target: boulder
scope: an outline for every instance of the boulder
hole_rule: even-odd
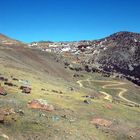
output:
[[[49,111],[53,111],[54,109],[53,105],[48,104],[46,100],[40,99],[36,100],[29,101],[27,106],[29,107],[27,108],[38,109]]]

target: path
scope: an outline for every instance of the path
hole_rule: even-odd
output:
[[[101,87],[104,89],[114,89],[112,90],[116,89],[114,90],[120,90],[120,93],[119,91],[118,95],[121,99],[125,101],[133,104],[138,105],[138,103],[132,101],[125,98],[125,97],[122,95],[128,91],[126,88],[116,87],[117,86],[125,85],[127,83],[122,82],[112,81],[108,81],[94,80],[90,80],[89,78],[86,80],[78,80],[77,83],[81,88],[84,87],[82,83],[83,82],[87,82],[85,81],[89,82],[93,81],[91,82],[103,82],[108,83],[110,84],[106,84]],[[112,101],[112,96],[106,92],[102,91],[98,91],[106,96],[103,98],[110,101]]]

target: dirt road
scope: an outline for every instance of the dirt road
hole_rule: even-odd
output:
[[[108,81],[94,80],[90,80],[89,78],[85,80],[78,80],[77,83],[81,88],[84,87],[82,83],[82,82],[86,82],[86,81],[90,83],[91,82],[100,82],[105,83],[103,82],[107,83],[101,87],[104,89],[109,89],[120,90],[118,94],[118,95],[121,99],[125,101],[133,104],[138,105],[138,103],[132,101],[125,98],[125,97],[122,95],[128,91],[126,88],[124,88],[118,87],[124,85],[127,83],[115,81]],[[98,91],[106,96],[103,98],[110,101],[112,101],[112,96],[106,92],[102,91]]]

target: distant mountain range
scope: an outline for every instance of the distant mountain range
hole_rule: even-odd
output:
[[[84,40],[85,41],[65,42],[55,42],[47,41],[35,42],[25,45],[31,48],[38,49],[42,49],[40,50],[45,51],[62,54],[67,53],[70,55],[74,55],[80,59],[80,64],[83,65],[87,65],[92,68],[95,67],[99,69],[101,69],[107,72],[113,73],[113,72],[117,73],[122,74],[128,79],[139,85],[140,85],[140,34],[138,33],[126,32],[120,32],[113,34],[108,37],[98,40],[92,40],[88,41]],[[19,41],[9,38],[1,34],[0,35],[0,46],[4,46],[13,45],[18,46],[23,45],[23,43]],[[81,56],[81,53],[83,57],[79,57]]]

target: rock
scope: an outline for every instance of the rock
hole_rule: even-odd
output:
[[[94,99],[95,97],[94,96],[86,95],[87,96],[82,96],[83,98],[87,98]]]
[[[79,74],[73,74],[73,77],[79,77]]]
[[[45,117],[47,116],[43,113],[40,113],[39,116],[41,117]]]
[[[81,77],[85,77],[83,75],[77,74],[73,74],[73,77],[76,78]]]
[[[31,92],[31,88],[26,86],[21,86],[20,89],[21,89],[23,93],[30,94]]]
[[[1,87],[0,88],[0,95],[4,95],[3,96],[7,95],[6,91]]]
[[[24,88],[22,92],[28,94],[32,93],[31,92],[31,88]]]
[[[58,93],[60,92],[56,90],[52,90],[52,92],[57,93]]]
[[[62,94],[64,93],[62,91],[52,90],[52,92]]]
[[[92,119],[91,123],[97,125],[106,127],[110,127],[112,124],[112,122],[108,120],[100,118],[96,118]]]
[[[4,115],[2,114],[0,114],[0,123],[2,123],[3,125],[4,121]]]
[[[58,93],[63,94],[63,92],[61,91]]]
[[[28,105],[28,108],[36,109],[40,109],[48,111],[53,111],[54,109],[53,105],[48,104],[46,100],[40,99],[37,100],[29,101],[27,107]]]
[[[3,83],[8,86],[17,86],[13,84],[14,83],[8,82]]]
[[[65,119],[67,119],[67,115],[62,115],[61,117]]]
[[[110,104],[105,105],[103,106],[108,109],[112,109],[112,105]]]
[[[67,62],[64,62],[65,67],[66,66],[69,66],[71,64]]]
[[[8,80],[8,79],[2,76],[0,76],[0,81],[4,81],[7,82]]]
[[[0,108],[0,123],[4,124],[6,120],[6,117],[10,115],[15,114],[14,109],[6,109]]]
[[[91,104],[91,100],[84,100],[84,103],[89,104]]]
[[[0,136],[4,138],[5,139],[9,140],[9,137],[5,134],[1,134]]]
[[[69,88],[71,89],[69,90],[74,91],[74,88],[72,87]]]
[[[24,115],[24,111],[20,109],[20,110],[17,111],[17,114],[18,112],[20,116],[23,116]]]
[[[85,65],[85,71],[87,72],[91,72],[93,70],[87,65]]]
[[[19,81],[19,79],[13,77],[12,80],[17,81]]]
[[[43,88],[40,90],[45,91],[45,89]]]

